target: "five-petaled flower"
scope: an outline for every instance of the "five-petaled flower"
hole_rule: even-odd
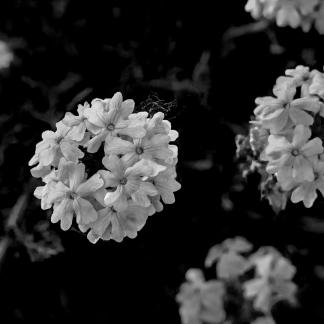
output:
[[[311,136],[311,132],[309,128],[302,125],[297,125],[293,132],[292,142],[290,142],[283,136],[270,135],[268,139],[269,143],[265,150],[269,163],[267,167],[267,170],[272,173],[278,173],[278,180],[284,188],[289,186],[292,179],[297,182],[308,181],[314,181],[314,173],[311,158],[323,152],[322,139],[316,138],[309,140]]]
[[[59,170],[62,174],[63,181],[58,181],[49,195],[49,202],[54,204],[54,210],[50,220],[55,223],[60,221],[61,227],[64,230],[68,230],[72,224],[73,216],[76,215],[76,220],[78,224],[89,224],[97,219],[97,212],[92,204],[87,198],[103,186],[104,182],[98,173],[87,179],[86,178],[84,164],[76,164],[72,162],[61,163],[62,170]]]

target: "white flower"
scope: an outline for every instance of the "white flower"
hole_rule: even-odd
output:
[[[91,108],[85,108],[84,115],[87,119],[89,123],[87,126],[89,130],[94,136],[87,144],[88,152],[93,153],[97,152],[102,142],[109,143],[116,135],[125,135],[134,138],[142,138],[145,134],[144,124],[139,120],[128,119],[128,116],[132,113],[135,104],[133,100],[123,100],[121,93],[117,92],[111,99],[107,100],[96,99],[92,101]]]
[[[42,133],[43,140],[36,145],[36,149],[35,154],[29,162],[30,167],[31,166],[39,163],[39,165],[32,169],[31,172],[34,177],[38,177],[43,176],[50,172],[50,166],[58,166],[59,161],[63,157],[67,160],[76,163],[83,157],[84,157],[84,153],[78,148],[78,143],[72,140],[67,136],[71,128],[59,121],[56,125],[57,129],[55,132],[51,131],[46,131]]]
[[[88,179],[86,179],[85,170],[85,166],[82,164],[75,164],[71,162],[67,162],[63,166],[62,174],[64,175],[65,181],[60,181],[56,183],[48,198],[49,203],[54,203],[54,210],[50,220],[55,223],[60,221],[62,230],[66,230],[71,227],[74,214],[76,215],[76,220],[78,224],[88,224],[96,220],[98,216],[94,207],[87,198],[89,196],[102,187],[104,183],[99,174],[94,175]]]

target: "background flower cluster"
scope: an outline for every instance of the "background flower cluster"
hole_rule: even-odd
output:
[[[146,222],[147,217],[163,209],[163,203],[172,204],[175,200],[173,193],[181,188],[176,180],[177,146],[168,144],[178,138],[178,133],[171,129],[171,125],[160,111],[149,117],[147,112],[133,113],[135,102],[129,99],[124,101],[120,92],[108,99],[95,99],[89,104],[79,105],[77,117],[69,112],[56,125],[56,131],[45,131],[42,135],[43,140],[36,145],[36,152],[28,164],[35,165],[31,170],[33,177],[41,177],[46,185],[35,188],[35,196],[41,200],[41,206],[44,210],[53,207],[51,219],[53,223],[60,222],[61,230],[69,230],[75,217],[79,229],[83,232],[88,232],[87,237],[92,243],[96,243],[99,239],[121,241],[126,237],[134,238]]]
[[[286,70],[285,75],[278,78],[273,90],[274,96],[261,97],[256,99],[257,106],[254,111],[255,119],[251,122],[252,124],[248,138],[248,143],[238,142],[238,154],[247,145],[256,159],[251,161],[250,168],[255,168],[262,174],[268,187],[270,201],[280,209],[285,208],[287,199],[295,203],[302,201],[306,207],[311,207],[318,196],[318,192],[324,195],[323,176],[324,171],[323,152],[323,128],[322,124],[324,113],[323,97],[324,81],[324,74],[317,70],[310,71],[308,67],[298,66],[296,68]]]
[[[313,25],[320,34],[324,34],[324,1],[320,0],[248,0],[245,7],[246,12],[247,10],[256,20],[262,17],[271,20],[275,20],[277,25],[280,27],[287,26],[294,28],[301,27],[304,32],[308,32]]]
[[[205,260],[205,267],[212,267],[216,262],[216,271],[217,279],[206,280],[201,269],[190,269],[186,274],[187,281],[180,288],[177,300],[180,304],[180,313],[183,324],[218,323],[241,323],[266,324],[275,323],[271,313],[272,307],[278,302],[284,300],[294,304],[297,286],[291,281],[296,271],[295,267],[273,247],[263,247],[251,254],[253,246],[243,238],[238,237],[231,239],[227,239],[222,243],[211,248]]]

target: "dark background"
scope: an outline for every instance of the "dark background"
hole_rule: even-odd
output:
[[[324,209],[318,206],[311,213],[299,204],[276,216],[265,200],[261,202],[257,176],[244,183],[239,175],[235,158],[235,134],[247,132],[255,97],[269,95],[276,78],[287,68],[301,63],[321,70],[323,63],[323,37],[315,31],[305,34],[300,30],[280,29],[270,24],[258,29],[253,20],[244,10],[245,1],[230,0],[209,2],[155,1],[0,0],[0,39],[8,43],[15,56],[11,68],[0,71],[0,213],[4,237],[10,236],[10,244],[0,264],[0,323],[57,323],[65,321],[95,323],[143,323],[166,324],[181,323],[175,298],[188,268],[202,267],[206,253],[211,246],[229,237],[244,236],[257,247],[264,245],[274,245],[297,266],[296,281],[300,288],[300,304],[296,309],[281,304],[273,310],[278,323],[324,323],[323,246],[323,226],[320,220]],[[48,224],[49,214],[41,210],[37,199],[30,196],[17,226],[23,238],[6,231],[6,221],[21,194],[38,185],[38,181],[31,183],[28,162],[43,131],[52,128],[67,110],[75,111],[77,104],[95,98],[111,97],[115,91],[121,91],[125,98],[133,98],[140,109],[147,98],[157,98],[172,105],[167,117],[180,134],[177,144],[179,148],[178,179],[183,188],[176,194],[176,203],[151,217],[136,239],[126,239],[121,243],[109,242],[89,243],[84,235],[73,229],[64,233],[51,223],[41,234],[35,234],[35,226],[41,222]],[[64,251],[50,258],[31,250],[24,237],[32,237],[33,242],[41,244],[49,232],[55,252],[62,244]]]

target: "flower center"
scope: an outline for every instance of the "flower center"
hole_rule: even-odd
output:
[[[138,146],[137,146],[135,150],[136,154],[140,155],[143,154],[144,150],[142,147]]]
[[[300,153],[298,149],[293,149],[291,152],[292,155],[294,156],[298,156]]]
[[[56,140],[57,144],[60,145],[61,141],[65,138],[63,136],[59,136]]]
[[[113,131],[115,129],[115,125],[111,123],[107,125],[107,130],[109,131]]]
[[[67,198],[72,200],[76,198],[77,196],[77,194],[75,192],[71,191],[70,190],[67,194]]]
[[[125,177],[121,179],[120,182],[121,185],[126,185],[127,181],[127,178]]]

